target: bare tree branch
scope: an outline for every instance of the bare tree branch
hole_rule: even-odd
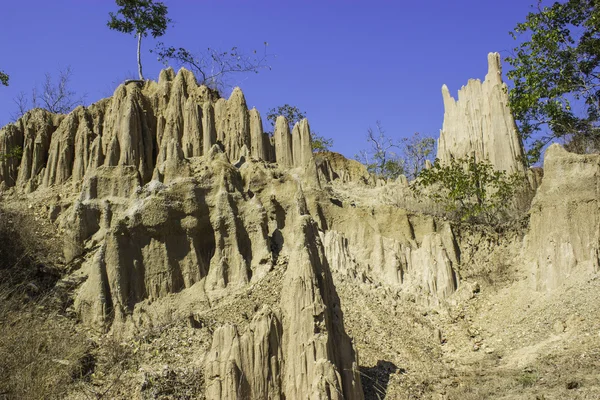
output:
[[[76,98],[76,92],[69,88],[69,84],[71,79],[72,73],[71,67],[67,67],[66,69],[59,71],[59,75],[56,83],[53,82],[51,74],[47,73],[45,75],[45,80],[42,87],[42,94],[39,98],[42,107],[53,113],[67,114],[76,107],[83,104],[85,96]]]
[[[84,104],[85,95],[78,96],[75,91],[70,88],[70,82],[72,75],[72,71],[71,66],[58,71],[58,77],[55,82],[50,73],[46,73],[44,81],[41,87],[41,95],[37,87],[32,88],[31,100],[29,100],[25,92],[21,92],[12,99],[17,106],[17,110],[11,114],[11,119],[15,121],[31,109],[41,107],[53,113],[66,114],[78,106]]]
[[[229,78],[232,74],[247,73],[258,73],[263,69],[272,69],[267,63],[271,56],[267,51],[268,42],[264,42],[264,51],[261,55],[254,49],[251,54],[242,53],[236,46],[227,51],[223,51],[209,47],[205,52],[194,54],[185,48],[165,47],[164,43],[160,42],[152,52],[156,53],[159,61],[168,66],[172,60],[179,67],[186,67],[192,71],[196,76],[200,83],[217,90],[221,92],[225,87],[229,86]]]
[[[17,110],[13,113],[10,114],[10,118],[13,123],[26,113],[31,108],[29,102],[29,97],[22,91],[14,97],[13,100],[17,107]]]
[[[354,157],[360,162],[366,165],[369,172],[379,175],[387,179],[394,179],[404,173],[404,162],[393,149],[395,148],[400,149],[400,144],[386,136],[380,121],[376,121],[376,130],[370,127],[367,131],[367,141],[370,145],[370,149],[362,151]]]

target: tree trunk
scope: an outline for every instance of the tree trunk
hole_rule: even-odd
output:
[[[141,44],[142,34],[140,33],[138,33],[138,39],[137,54],[138,70],[139,74],[139,78],[140,80],[144,80],[143,73],[142,74],[141,54]]]

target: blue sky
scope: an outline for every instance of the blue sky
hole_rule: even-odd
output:
[[[174,24],[160,40],[166,44],[201,51],[208,47],[227,49],[235,45],[246,51],[262,48],[262,43],[268,41],[272,71],[233,77],[233,81],[242,88],[249,106],[255,106],[264,116],[270,108],[286,103],[295,105],[306,112],[313,130],[334,140],[333,149],[351,158],[366,145],[365,136],[367,129],[379,120],[391,138],[407,137],[417,131],[437,138],[443,119],[441,85],[447,84],[453,96],[469,78],[483,78],[487,70],[487,53],[493,50],[505,55],[516,45],[508,32],[526,16],[535,0],[441,0],[393,1],[373,0],[225,1],[164,0]],[[10,87],[0,87],[0,126],[8,123],[16,108],[12,99],[20,92],[30,92],[33,87],[42,83],[45,74],[70,66],[73,71],[71,87],[92,103],[111,94],[119,81],[136,73],[136,38],[106,28],[109,12],[118,9],[112,0],[21,0],[4,2],[2,6],[2,34],[0,38],[0,68],[10,75]],[[148,50],[154,47],[156,40],[148,38],[143,41],[143,63],[146,78],[156,79],[162,66]]]

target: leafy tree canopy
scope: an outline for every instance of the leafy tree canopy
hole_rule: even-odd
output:
[[[300,110],[298,107],[290,105],[286,103],[287,104],[270,109],[266,116],[271,125],[274,127],[278,116],[284,116],[287,120],[291,128],[298,122],[306,118],[306,113]]]
[[[149,31],[154,38],[164,35],[166,31],[168,23],[172,20],[166,17],[168,8],[162,3],[150,0],[115,0],[117,5],[121,8],[115,13],[109,12],[110,19],[107,24],[109,28],[124,33],[133,33],[146,37]]]
[[[117,5],[120,7],[116,14],[112,12],[109,13],[110,18],[106,25],[111,29],[125,33],[134,33],[137,37],[137,52],[138,72],[140,81],[144,79],[142,70],[141,55],[141,43],[142,37],[146,37],[149,31],[154,38],[164,35],[168,24],[172,21],[167,16],[167,8],[163,3],[150,0],[115,0]]]
[[[8,86],[9,81],[9,77],[7,74],[0,70],[0,83],[5,86]]]
[[[536,11],[528,14],[524,22],[518,24],[511,35],[522,42],[506,60],[512,67],[507,76],[515,83],[509,94],[511,107],[523,139],[532,143],[528,154],[528,162],[535,162],[539,159],[542,148],[553,139],[558,138],[566,140],[568,150],[581,152],[596,151],[600,148],[600,3],[596,0],[572,0],[543,7],[540,0]]]

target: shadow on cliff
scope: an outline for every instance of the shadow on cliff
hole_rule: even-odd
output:
[[[389,361],[379,360],[375,366],[369,367],[361,366],[360,369],[361,381],[365,400],[376,400],[385,399],[386,395],[391,373],[392,374],[398,371],[403,372],[405,371],[401,368],[399,369],[396,365]]]

